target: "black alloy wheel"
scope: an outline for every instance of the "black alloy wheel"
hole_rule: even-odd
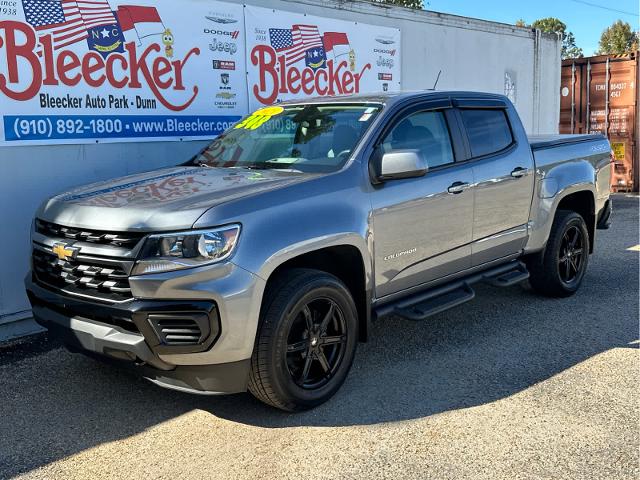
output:
[[[264,296],[258,333],[251,361],[251,368],[248,385],[249,390],[258,400],[285,411],[299,411],[313,408],[329,400],[338,390],[343,383],[352,365],[358,340],[359,317],[350,291],[341,280],[326,272],[310,269],[296,268],[282,272],[269,282]]]
[[[534,290],[543,295],[553,297],[567,297],[576,293],[580,287],[585,276],[588,264],[590,251],[590,242],[589,231],[584,218],[575,211],[559,210],[556,214],[546,246],[544,250],[535,254],[528,256],[525,260],[530,273],[529,281]]]
[[[559,254],[558,268],[560,277],[565,284],[570,285],[578,279],[582,272],[582,266],[584,261],[585,251],[585,244],[582,231],[579,227],[574,225],[567,229],[562,238]]]
[[[299,386],[306,389],[315,389],[327,384],[338,369],[344,356],[348,333],[344,315],[339,305],[330,298],[319,298],[304,305],[295,315],[289,331],[286,353],[286,362],[288,370],[294,382]]]

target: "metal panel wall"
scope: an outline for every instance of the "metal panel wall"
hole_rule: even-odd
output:
[[[309,0],[251,0],[244,3],[265,7],[396,28],[402,30],[402,87],[407,90],[432,88],[440,71],[439,89],[455,89],[510,93],[529,133],[556,133],[558,124],[560,76],[560,43],[557,36],[542,35],[525,28],[426,11],[416,11],[359,1]],[[19,324],[15,321],[29,316],[28,304],[21,282],[28,269],[29,227],[33,213],[40,202],[55,193],[75,185],[174,164],[184,160],[202,147],[202,142],[168,143],[155,143],[36,147],[0,147],[0,231],[8,237],[12,246],[12,255],[3,259],[0,271],[0,338],[26,333],[34,328],[33,324]]]

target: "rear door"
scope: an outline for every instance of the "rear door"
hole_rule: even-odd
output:
[[[517,253],[523,249],[527,238],[527,231],[534,185],[534,165],[530,147],[524,133],[514,128],[516,124],[521,131],[519,118],[513,118],[517,113],[508,107],[507,103],[499,99],[456,99],[456,103],[461,124],[466,134],[470,163],[473,167],[475,198],[472,244],[472,262],[475,266]]]
[[[417,149],[427,163],[429,170],[425,176],[417,178],[391,180],[375,187],[371,194],[373,214],[376,295],[379,298],[467,269],[471,266],[471,248],[473,213],[473,175],[470,166],[456,161],[464,153],[460,143],[460,131],[450,100],[420,104],[395,118],[378,143],[386,153],[396,150]]]

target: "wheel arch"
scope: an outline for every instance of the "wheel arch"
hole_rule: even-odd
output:
[[[559,210],[563,209],[575,211],[583,216],[588,229],[590,240],[590,253],[593,253],[595,241],[596,220],[597,216],[596,209],[596,191],[593,183],[583,182],[575,184],[559,189],[555,178],[548,178],[540,182],[538,196],[535,200],[532,211],[533,215],[529,223],[530,230],[529,239],[525,249],[525,254],[535,253],[544,249],[548,240],[553,223]]]
[[[595,236],[596,224],[595,197],[593,192],[589,190],[580,190],[566,195],[561,198],[556,208],[554,218],[559,210],[568,210],[573,211],[581,215],[585,221],[589,235],[589,254],[593,253]]]
[[[364,254],[361,248],[351,243],[337,243],[313,249],[298,250],[294,255],[291,251],[280,257],[278,262],[271,261],[267,262],[268,270],[261,272],[261,277],[266,280],[265,291],[277,280],[282,272],[295,268],[305,268],[319,270],[333,275],[342,281],[348,288],[354,300],[357,309],[359,325],[359,341],[367,341],[371,319],[370,265],[367,261],[368,255]]]

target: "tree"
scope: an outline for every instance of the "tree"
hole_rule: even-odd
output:
[[[573,32],[566,32],[566,38],[563,39],[562,54],[562,58],[565,59],[581,58],[584,57],[583,50],[579,47],[576,44],[575,38]]]
[[[638,34],[633,31],[629,23],[619,20],[603,31],[599,44],[599,55],[619,55],[632,52],[638,48]]]
[[[527,25],[524,19],[520,18],[522,19],[517,20],[515,24],[516,26],[521,27],[527,27]]]
[[[575,37],[572,32],[568,31],[565,23],[554,17],[550,17],[537,20],[530,26],[533,28],[538,29],[545,33],[554,33],[562,35],[562,59],[580,58],[584,56],[582,49],[577,46],[576,43]]]
[[[423,0],[372,0],[376,3],[390,4],[408,8],[421,9],[425,6]]]

